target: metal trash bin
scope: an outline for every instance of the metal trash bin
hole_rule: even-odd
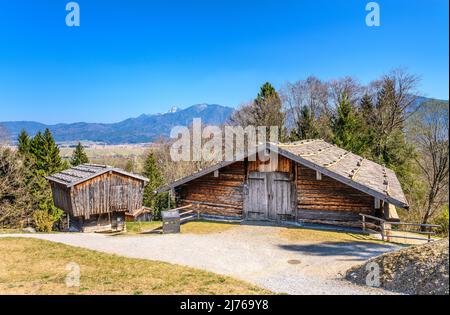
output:
[[[162,211],[161,213],[163,224],[162,228],[163,232],[163,234],[171,234],[180,233],[180,214],[178,210],[169,210],[167,211]]]

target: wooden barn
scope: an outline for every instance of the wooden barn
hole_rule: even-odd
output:
[[[268,144],[260,147],[241,161],[223,162],[161,188],[157,191],[170,191],[175,194],[178,206],[192,204],[204,217],[209,218],[233,220],[263,220],[320,223],[343,225],[360,221],[360,213],[394,220],[398,219],[395,207],[408,208],[408,204],[394,171],[321,140],[308,140],[286,144]],[[277,154],[278,158],[264,162],[254,157],[263,154]]]
[[[126,172],[120,169],[104,165],[87,164],[83,164],[52,175],[46,178],[50,181],[55,206],[65,211],[68,215],[70,228],[85,232],[114,231],[122,231],[125,227],[125,215],[137,213],[143,210],[143,195],[144,187],[148,179],[144,177]]]

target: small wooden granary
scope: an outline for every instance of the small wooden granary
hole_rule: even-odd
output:
[[[221,219],[288,221],[352,225],[352,222],[361,220],[359,214],[365,214],[392,219],[397,219],[395,207],[408,208],[408,204],[396,175],[393,171],[322,140],[307,140],[294,143],[282,144],[269,143],[258,147],[253,154],[248,154],[241,161],[223,162],[158,189],[158,192],[170,190],[175,194],[178,206],[190,204],[205,217]],[[276,153],[278,158],[263,162],[255,157],[262,153],[262,149],[266,155]]]
[[[83,164],[52,175],[46,178],[50,181],[55,206],[65,211],[69,215],[71,227],[84,232],[94,232],[111,230],[114,231],[119,231],[124,229],[125,213],[133,214],[139,211],[143,208],[143,195],[144,187],[148,179],[144,177],[126,172],[120,169],[104,165],[87,164]]]

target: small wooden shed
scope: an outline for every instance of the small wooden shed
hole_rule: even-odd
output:
[[[158,189],[158,192],[171,191],[175,194],[178,206],[191,204],[206,218],[237,220],[260,220],[323,223],[352,226],[352,222],[360,221],[360,214],[365,214],[392,219],[396,218],[395,207],[408,208],[408,204],[396,175],[392,170],[321,140],[307,140],[299,142],[282,144],[267,143],[259,146],[250,154],[238,161],[223,162]],[[278,158],[265,161],[256,157],[261,154],[275,154]]]
[[[105,165],[87,164],[83,164],[52,175],[47,178],[50,183],[55,206],[63,210],[68,214],[70,227],[84,232],[115,231],[122,231],[125,227],[125,213],[133,214],[139,212],[143,207],[143,193],[145,185],[148,179],[138,175],[126,172],[120,169]]]

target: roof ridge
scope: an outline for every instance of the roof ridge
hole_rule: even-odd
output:
[[[83,177],[79,175],[72,172],[68,172],[73,169],[70,168],[65,170],[64,170],[59,173],[60,174],[62,174],[74,177],[83,178]]]

